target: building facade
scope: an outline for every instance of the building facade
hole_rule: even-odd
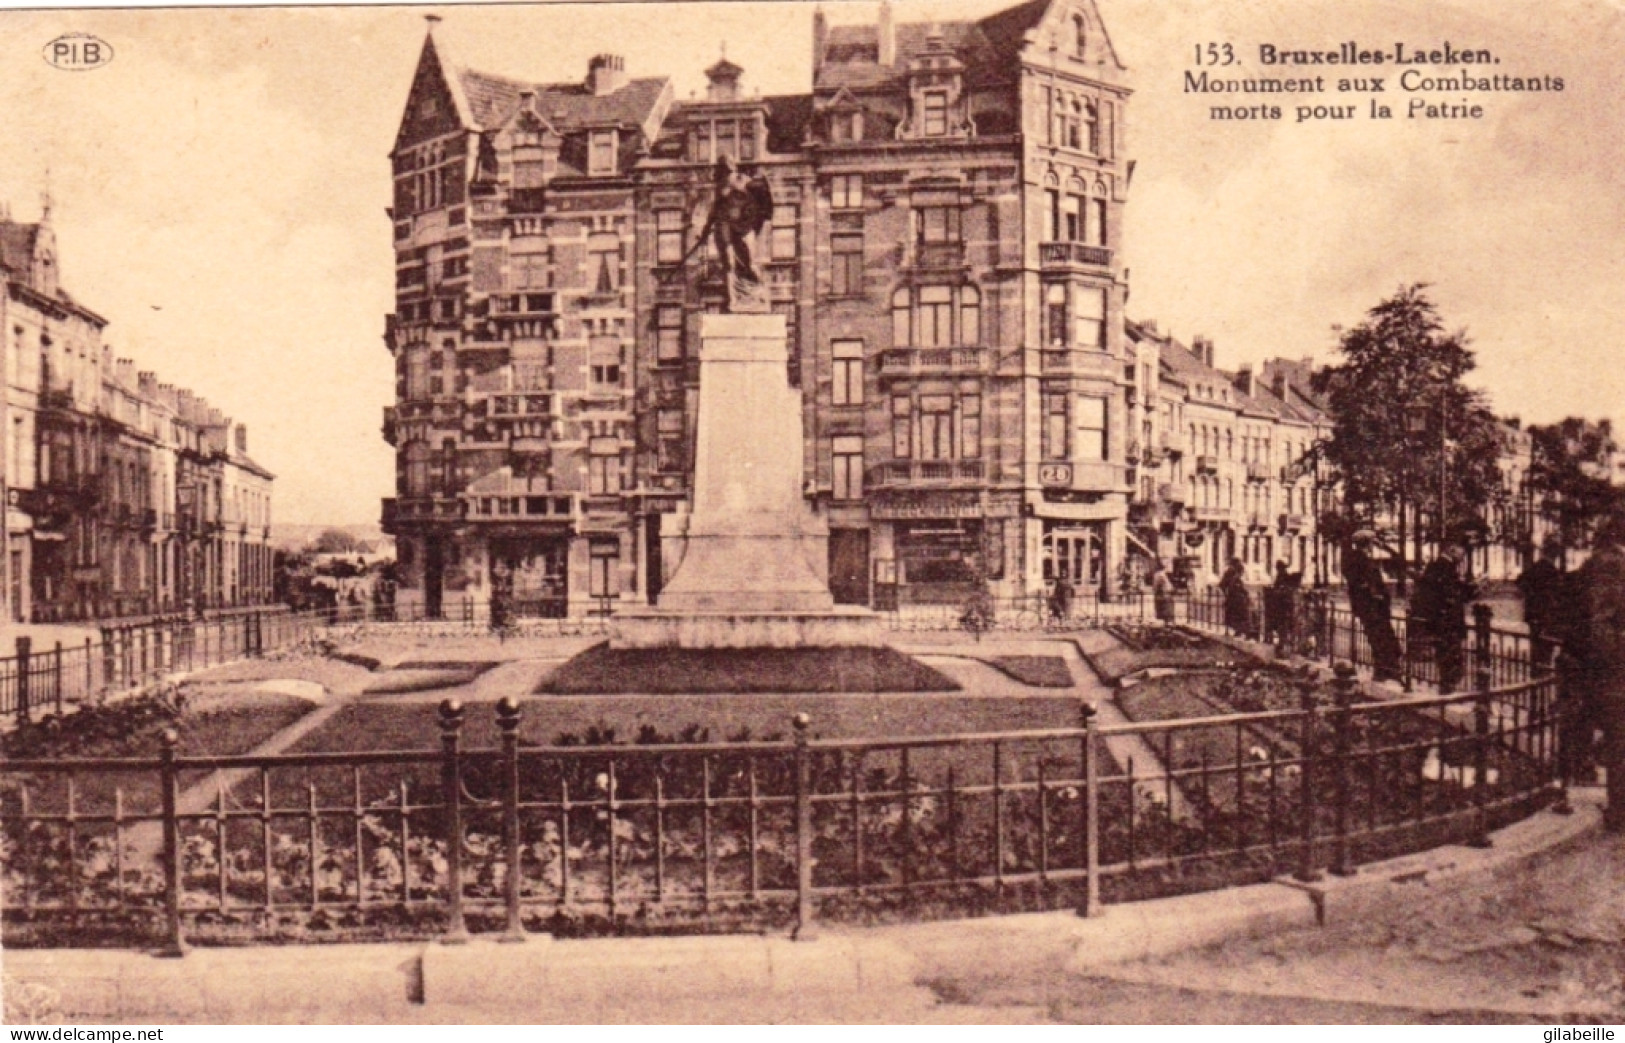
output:
[[[384,529],[398,539],[402,600],[436,613],[448,600],[506,595],[547,615],[657,600],[665,576],[664,521],[687,502],[693,464],[700,317],[723,308],[722,274],[702,231],[721,157],[768,181],[775,204],[755,257],[773,309],[787,319],[791,381],[803,397],[805,495],[831,525],[829,580],[839,602],[881,607],[1033,593],[1059,582],[1104,596],[1143,585],[1151,561],[1180,562],[1196,582],[1213,581],[1235,557],[1261,582],[1280,560],[1314,580],[1337,581],[1336,552],[1315,533],[1316,502],[1332,493],[1299,461],[1329,426],[1302,361],[1219,371],[1210,341],[1184,345],[1124,316],[1123,213],[1129,193],[1126,73],[1092,0],[1031,0],[978,21],[896,24],[885,2],[874,25],[831,26],[814,13],[811,90],[766,98],[747,89],[746,70],[724,58],[708,69],[705,96],[679,102],[666,78],[631,79],[618,56],[595,57],[579,81],[529,84],[456,66],[430,22],[393,152],[397,301],[384,337],[397,367],[397,402],[385,410],[384,436],[397,450],[397,496],[384,502]]]
[[[0,260],[7,288],[0,303],[6,389],[0,432],[5,437],[5,618],[18,621],[92,620],[263,604],[271,598],[270,504],[272,476],[247,455],[245,429],[190,392],[161,382],[102,342],[107,321],[75,300],[60,286],[48,205],[39,223],[24,224],[0,217]]]

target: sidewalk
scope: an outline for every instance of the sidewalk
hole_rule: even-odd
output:
[[[120,1022],[532,1023],[790,1021],[949,1022],[998,1018],[983,1011],[939,1005],[941,995],[969,994],[989,982],[1019,985],[1062,976],[1145,978],[1146,961],[1239,939],[1360,922],[1441,884],[1456,887],[1506,872],[1586,840],[1600,825],[1600,793],[1581,791],[1572,817],[1543,812],[1498,832],[1490,849],[1449,848],[1362,867],[1357,875],[1308,886],[1285,881],[1121,906],[1090,920],[1060,912],[856,929],[828,927],[816,940],[798,942],[779,936],[730,936],[553,941],[539,936],[513,946],[482,936],[465,945],[411,944],[198,949],[178,961],[125,951],[17,950],[3,954],[8,992],[41,985],[49,1021]],[[1515,1008],[1559,1012],[1560,1003]],[[1474,1009],[1499,1009],[1494,1003],[1476,1002]]]

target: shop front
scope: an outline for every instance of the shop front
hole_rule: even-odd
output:
[[[973,594],[989,590],[1005,576],[1004,527],[1001,519],[987,517],[979,494],[917,494],[879,499],[870,506],[873,519],[874,605],[881,610],[912,604],[961,604]]]

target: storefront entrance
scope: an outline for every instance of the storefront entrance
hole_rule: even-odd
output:
[[[980,589],[987,578],[983,558],[983,522],[972,518],[897,522],[894,538],[897,558],[899,592],[903,602],[925,604],[958,604]]]
[[[514,615],[531,618],[563,618],[567,612],[568,578],[567,557],[568,537],[560,536],[551,538],[493,540],[490,546],[491,587],[494,598],[506,598]]]
[[[1099,591],[1105,579],[1106,543],[1105,523],[1068,523],[1064,525],[1047,523],[1042,539],[1042,570],[1045,586],[1049,587],[1058,579],[1069,585],[1079,594]]]

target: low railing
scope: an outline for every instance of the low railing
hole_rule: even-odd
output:
[[[1347,666],[1331,689],[1304,682],[1294,708],[1102,727],[1088,704],[1076,729],[874,739],[825,739],[799,714],[787,740],[634,746],[530,746],[521,741],[521,709],[508,699],[496,705],[497,747],[466,749],[462,706],[442,703],[438,749],[223,757],[182,755],[171,732],[156,758],[16,760],[0,766],[7,945],[160,941],[178,953],[190,938],[463,936],[468,932],[617,933],[789,928],[803,933],[818,920],[868,921],[1063,907],[1094,913],[1107,903],[1255,882],[1290,869],[1301,879],[1445,842],[1488,843],[1488,832],[1553,797],[1560,706],[1552,677],[1459,695],[1362,704]]]

